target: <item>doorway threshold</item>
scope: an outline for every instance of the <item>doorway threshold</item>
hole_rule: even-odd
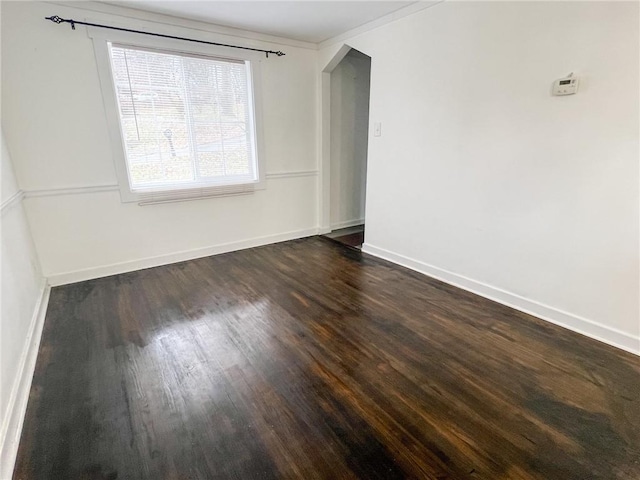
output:
[[[362,225],[358,225],[346,228],[338,229],[324,235],[324,237],[354,248],[361,249],[364,239],[364,224]]]

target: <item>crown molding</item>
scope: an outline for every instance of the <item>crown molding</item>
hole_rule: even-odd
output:
[[[100,1],[84,1],[61,0],[57,1],[43,1],[44,4],[60,6],[93,13],[104,14],[169,26],[184,28],[205,33],[221,35],[274,44],[313,50],[319,50],[413,14],[441,3],[446,0],[421,0],[388,14],[318,43],[308,42],[272,35],[196,20],[138,9],[112,2]]]
[[[108,2],[86,1],[43,1],[44,4],[80,10],[99,14],[103,14],[153,23],[167,26],[184,28],[209,34],[215,34],[280,45],[313,50],[317,50],[317,44],[297,40],[220,25],[158,13],[150,12]]]
[[[379,18],[371,21],[323,41],[316,45],[319,50],[329,47],[333,45],[382,26],[436,5],[444,2],[445,0],[428,0],[416,2]]]

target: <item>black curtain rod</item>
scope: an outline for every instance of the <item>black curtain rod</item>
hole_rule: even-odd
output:
[[[186,41],[204,44],[254,51],[265,53],[268,59],[270,53],[279,57],[286,55],[281,51],[275,51],[239,46],[213,42],[163,34],[142,31],[117,27],[106,25],[91,23],[62,18],[56,15],[44,18],[58,24],[63,23],[69,23],[74,31],[76,24],[102,28],[134,33],[159,37]]]

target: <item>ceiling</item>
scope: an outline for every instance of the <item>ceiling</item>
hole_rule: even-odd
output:
[[[127,7],[232,27],[313,43],[318,43],[398,10],[416,2],[410,1],[316,1],[312,0],[294,1],[263,1],[151,0],[127,0],[106,2]]]

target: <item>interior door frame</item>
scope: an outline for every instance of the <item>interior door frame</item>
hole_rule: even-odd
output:
[[[352,49],[359,50],[347,44],[343,44],[333,57],[321,71],[321,90],[320,153],[321,167],[319,173],[319,185],[318,218],[319,234],[325,234],[331,231],[331,159],[331,73],[350,51]]]

